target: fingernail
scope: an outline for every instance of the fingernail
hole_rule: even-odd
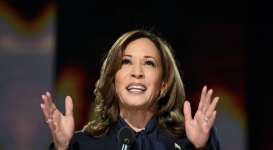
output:
[[[191,108],[191,105],[189,101],[184,101],[188,103]]]
[[[41,109],[42,108],[42,104],[40,104]]]

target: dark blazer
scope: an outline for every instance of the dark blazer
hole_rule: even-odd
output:
[[[100,138],[95,138],[91,136],[85,135],[82,131],[78,131],[76,132],[75,132],[72,139],[70,143],[70,150],[118,150],[117,144],[118,140],[116,135],[115,132],[112,132],[107,136]],[[178,148],[175,148],[175,143],[180,146],[181,150],[188,150],[195,149],[195,148],[188,140],[186,136],[182,136],[181,138],[175,138],[163,131],[159,131],[157,135],[157,141],[161,142],[165,147],[168,150],[178,150]],[[213,126],[210,132],[209,139],[206,146],[198,150],[220,150],[220,146],[217,133],[217,129]],[[53,142],[48,149],[53,150],[54,144]]]

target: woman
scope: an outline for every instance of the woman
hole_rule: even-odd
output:
[[[49,92],[42,96],[44,102],[41,106],[54,139],[54,143],[49,148],[61,150],[70,149],[76,150],[81,149],[121,149],[121,145],[117,137],[118,132],[122,127],[127,126],[133,129],[137,140],[139,144],[139,149],[152,149],[156,150],[161,149],[220,149],[217,133],[213,125],[216,115],[215,108],[219,98],[217,97],[211,102],[212,89],[208,91],[206,86],[202,89],[201,97],[198,109],[192,120],[190,103],[185,100],[185,94],[184,89],[171,49],[167,43],[155,35],[147,31],[141,30],[136,30],[124,34],[117,40],[110,50],[102,66],[100,78],[96,84],[95,95],[95,99],[97,118],[84,127],[82,131],[74,132],[73,106],[72,99],[68,96],[65,101],[66,115],[62,115],[53,103]],[[184,116],[180,113],[183,108]]]

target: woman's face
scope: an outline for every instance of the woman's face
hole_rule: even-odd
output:
[[[146,38],[140,38],[129,43],[125,50],[124,54],[122,59],[123,59],[121,68],[117,72],[115,76],[115,86],[117,95],[119,99],[119,104],[121,107],[134,108],[148,108],[155,103],[155,101],[158,96],[162,86],[162,69],[161,60],[158,49],[156,47],[153,42]]]

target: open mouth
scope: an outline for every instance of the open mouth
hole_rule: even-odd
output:
[[[127,87],[127,90],[130,91],[146,91],[146,88],[143,86],[138,86],[140,85],[136,86],[131,86]]]

